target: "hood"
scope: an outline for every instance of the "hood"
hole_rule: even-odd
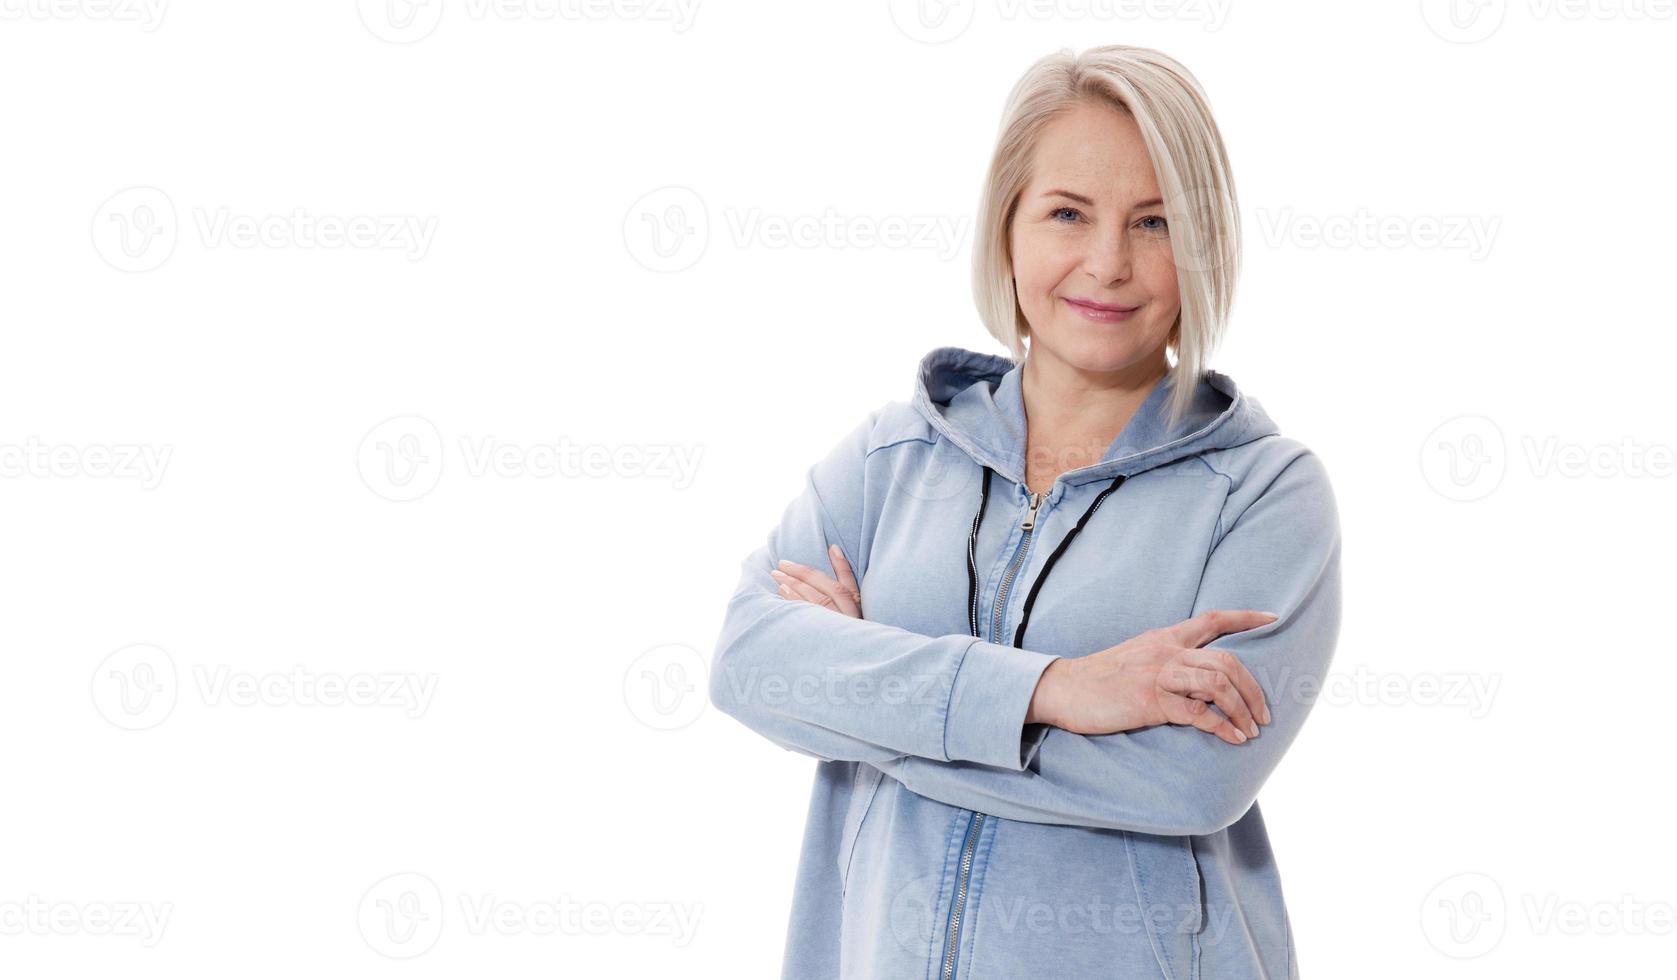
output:
[[[1026,428],[1021,386],[1023,362],[957,347],[937,347],[925,355],[919,365],[913,405],[938,431],[982,465],[986,465],[1013,482],[1023,484]],[[1237,446],[1279,431],[1256,400],[1242,394],[1230,377],[1208,369],[1199,381],[1190,409],[1174,427],[1166,427],[1166,412],[1174,380],[1168,375],[1158,382],[1098,462],[1065,472],[1059,480],[1071,486],[1140,472],[1204,452]]]

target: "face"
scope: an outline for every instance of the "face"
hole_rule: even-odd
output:
[[[1031,180],[1020,197],[1008,234],[1018,301],[1029,324],[1030,356],[1058,360],[1080,371],[1105,374],[1127,372],[1150,378],[1166,368],[1164,347],[1181,307],[1171,244],[1153,168],[1135,121],[1118,108],[1086,101],[1060,115],[1043,132],[1034,151]]]

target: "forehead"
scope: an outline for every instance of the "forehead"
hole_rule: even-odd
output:
[[[1119,108],[1082,102],[1051,121],[1041,133],[1032,155],[1032,178],[1029,193],[1036,194],[1051,188],[1069,189],[1103,202],[1122,197],[1137,199],[1157,196],[1157,184],[1152,165],[1135,120]]]

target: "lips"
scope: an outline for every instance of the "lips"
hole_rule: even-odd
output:
[[[1067,302],[1099,312],[1110,313],[1125,313],[1134,311],[1139,306],[1103,303],[1090,299],[1078,297],[1068,297]]]

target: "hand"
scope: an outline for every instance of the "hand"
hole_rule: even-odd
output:
[[[1258,734],[1257,721],[1268,724],[1271,719],[1263,692],[1247,668],[1229,651],[1199,648],[1219,636],[1263,626],[1277,619],[1271,612],[1210,610],[1175,625],[1147,631],[1116,646],[1082,657],[1060,658],[1045,668],[1029,707],[1025,723],[1045,723],[1084,735],[1106,734],[1165,723],[1195,726],[1237,745]],[[1222,713],[1210,712],[1207,702],[1216,704]]]
[[[779,562],[780,568],[770,573],[780,585],[780,594],[786,598],[807,601],[824,606],[854,618],[862,618],[861,597],[858,585],[850,565],[838,545],[829,546],[828,553],[836,575],[836,579],[810,567],[784,559]]]

